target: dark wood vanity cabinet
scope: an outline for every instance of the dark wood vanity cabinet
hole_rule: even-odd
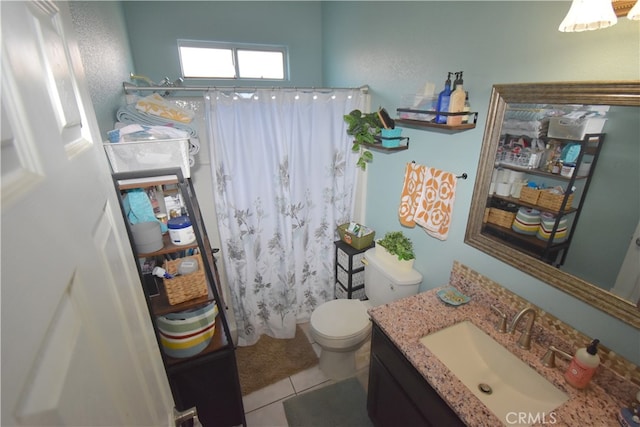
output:
[[[373,326],[367,404],[368,416],[376,427],[431,426],[437,427],[444,426],[448,427],[465,425],[456,414],[428,383],[384,333],[374,322]]]

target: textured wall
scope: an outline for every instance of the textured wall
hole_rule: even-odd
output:
[[[112,129],[115,121],[115,112],[124,102],[124,95],[122,89],[122,81],[129,81],[129,75],[133,70],[133,65],[121,3],[112,1],[73,1],[69,3],[92,100],[95,109],[102,138],[106,140],[106,132]]]
[[[177,39],[286,45],[289,50],[290,81],[283,84],[293,86],[320,86],[322,82],[322,52],[321,47],[322,35],[320,2],[306,1],[298,2],[252,1],[162,1],[158,2],[128,1],[123,3],[136,71],[158,81],[167,75],[172,81],[180,75]],[[261,85],[260,81],[246,84],[231,80],[196,80],[195,84],[248,86]],[[264,82],[266,86],[280,85],[273,82]]]

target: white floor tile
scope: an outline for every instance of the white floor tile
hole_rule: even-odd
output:
[[[320,369],[318,365],[311,368],[293,375],[290,378],[296,393],[303,391],[317,385],[325,382],[329,380],[329,379]]]
[[[295,391],[289,378],[285,378],[285,379],[261,389],[243,397],[243,402],[245,413],[248,413],[282,399],[295,394]]]
[[[281,400],[271,404],[250,412],[245,415],[247,424],[247,427],[287,427],[288,425],[282,401]]]

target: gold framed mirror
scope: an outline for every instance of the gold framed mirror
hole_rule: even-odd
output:
[[[566,82],[493,85],[482,146],[465,238],[465,243],[486,253],[619,319],[640,330],[640,301],[628,301],[578,275],[568,273],[559,267],[523,252],[488,233],[483,233],[483,226],[488,200],[505,113],[511,104],[546,104],[632,107],[639,110],[628,110],[633,121],[630,128],[640,130],[640,81],[604,81],[600,82]],[[629,185],[632,192],[640,193],[638,181],[622,184]],[[637,136],[633,143],[637,145],[636,156],[640,155],[640,140]],[[615,141],[606,140],[606,144],[615,144]],[[594,173],[593,180],[598,177]]]

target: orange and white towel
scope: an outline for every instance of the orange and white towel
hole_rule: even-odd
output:
[[[411,162],[406,165],[405,175],[399,210],[399,220],[402,225],[408,227],[415,227],[414,215],[420,199],[422,195],[422,191],[427,167]]]
[[[457,179],[454,174],[431,167],[427,167],[424,182],[422,186],[422,193],[418,201],[413,218],[416,224],[420,225],[431,236],[441,240],[446,240],[450,227],[452,216],[453,205],[455,200],[455,192]]]

